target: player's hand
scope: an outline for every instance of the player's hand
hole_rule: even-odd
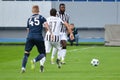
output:
[[[70,35],[70,40],[73,40],[74,38],[74,36],[72,32]]]

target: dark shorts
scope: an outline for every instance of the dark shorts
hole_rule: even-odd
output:
[[[40,54],[43,53],[41,54],[46,54],[45,49],[44,41],[42,41],[38,38],[27,38],[27,40],[25,46],[25,51],[26,51],[30,52],[35,44],[36,45],[37,49]]]

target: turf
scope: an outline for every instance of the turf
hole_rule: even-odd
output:
[[[23,56],[24,50],[24,46],[0,46],[0,80],[120,80],[120,47],[113,47],[95,46],[68,46],[67,50],[66,63],[64,66],[63,64],[61,69],[58,69],[56,64],[52,65],[51,63],[50,65],[50,55],[52,54],[47,54],[47,59],[45,65],[45,71],[44,73],[40,73],[39,70],[39,63],[40,62],[36,63],[36,68],[33,72],[30,67],[30,60],[34,58],[37,54],[38,55],[36,48],[37,47],[34,47],[28,60],[26,73],[22,74],[20,72],[21,68],[21,64]],[[95,67],[90,64],[90,61],[93,59],[91,58],[95,58],[99,59],[100,63],[99,66]]]

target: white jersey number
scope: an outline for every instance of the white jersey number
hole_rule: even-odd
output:
[[[31,26],[35,26],[33,25],[38,26],[40,24],[40,20],[39,22],[38,18],[34,18],[32,21],[32,17],[29,21],[29,23]]]

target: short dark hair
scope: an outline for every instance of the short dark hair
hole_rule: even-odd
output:
[[[58,11],[54,8],[53,7],[50,11],[50,15],[52,16],[56,16],[57,12]]]
[[[59,6],[60,9],[61,6],[65,6],[64,2],[63,4],[62,2]]]
[[[69,24],[72,25],[74,25],[74,23]]]

